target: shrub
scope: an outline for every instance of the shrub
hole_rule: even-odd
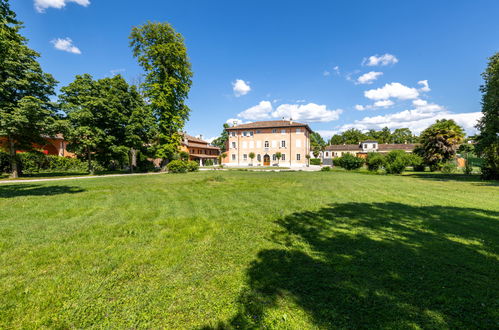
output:
[[[422,157],[418,155],[413,153],[414,154],[409,154],[407,155],[409,162],[409,166],[412,166],[414,170],[414,171],[418,171],[422,172],[425,171],[425,165],[424,161]]]
[[[23,174],[31,174],[38,173],[45,168],[49,167],[48,166],[47,156],[41,152],[33,151],[31,152],[26,152],[18,154],[20,162],[20,169]]]
[[[465,165],[463,170],[465,174],[470,175],[472,174],[473,170],[473,168],[470,161],[466,157],[465,161]]]
[[[410,163],[410,156],[405,152],[401,150],[393,150],[386,155],[385,160],[385,169],[387,173],[392,174],[401,174]]]
[[[325,166],[321,168],[321,171],[327,172],[331,171],[331,167],[327,166]]]
[[[373,152],[372,152],[368,154],[366,161],[367,166],[369,171],[377,171],[382,167],[383,167],[385,160],[383,155],[379,153]]]
[[[456,172],[457,168],[457,166],[455,162],[454,161],[450,161],[448,162],[447,162],[442,166],[441,171],[442,173],[449,174]]]
[[[321,160],[318,158],[314,159],[310,159],[310,165],[321,165]]]
[[[208,159],[204,161],[203,164],[205,166],[213,166],[214,162],[212,161],[214,160]]]
[[[364,163],[364,159],[360,158],[348,153],[341,157],[340,156],[339,164],[341,167],[347,170],[354,170],[358,169],[362,167]]]
[[[169,163],[168,162],[167,168],[169,173],[186,173],[188,170],[188,166],[187,162],[177,159],[178,160],[174,160]]]
[[[341,158],[333,158],[332,163],[333,161],[333,166],[337,167],[341,167]]]
[[[7,153],[0,151],[0,174],[10,172],[10,161],[9,156]]]
[[[189,159],[189,153],[185,151],[180,151],[179,154],[179,158],[184,161],[190,160]]]
[[[188,161],[186,165],[187,165],[187,171],[190,172],[195,172],[199,170],[199,166],[198,162],[194,161]]]

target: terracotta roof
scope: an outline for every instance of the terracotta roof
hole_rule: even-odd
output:
[[[294,127],[304,127],[311,131],[311,130],[307,124],[292,121],[286,120],[276,120],[274,121],[261,121],[244,124],[242,124],[227,128],[227,130],[236,129],[248,129],[267,128],[271,128]]]
[[[378,144],[378,151],[382,151],[401,150],[411,150],[411,151],[418,145],[416,144]]]
[[[208,144],[209,143],[203,140],[192,136],[185,133],[182,133],[183,136],[189,141],[200,143]]]
[[[189,143],[188,146],[189,147],[203,148],[208,149],[214,149],[219,150],[220,148],[215,146],[207,145],[209,144],[193,143]]]
[[[326,146],[325,150],[330,151],[350,151],[348,150],[357,151],[361,151],[361,149],[359,145],[357,144],[346,144],[342,145],[332,145]]]
[[[218,158],[218,156],[217,155],[213,155],[199,154],[190,154],[190,156],[201,158]]]

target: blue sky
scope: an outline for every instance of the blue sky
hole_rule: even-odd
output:
[[[90,73],[97,79],[117,73],[132,81],[142,73],[131,53],[128,43],[128,36],[132,27],[150,21],[170,22],[184,36],[194,71],[193,84],[188,102],[192,112],[186,129],[189,133],[210,138],[219,135],[224,122],[290,118],[309,123],[312,128],[327,136],[352,127],[366,129],[387,126],[391,128],[408,127],[418,132],[439,118],[453,118],[470,133],[480,115],[480,75],[486,66],[487,58],[499,50],[499,1],[492,0],[458,1],[251,1],[196,1],[58,0],[11,0],[11,5],[25,25],[23,32],[30,40],[29,45],[42,54],[40,61],[47,72],[52,73],[62,86],[71,82],[76,74]]]

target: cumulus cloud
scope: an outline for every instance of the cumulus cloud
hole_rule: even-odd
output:
[[[366,107],[362,105],[357,105],[359,104],[355,105],[355,109],[359,111],[363,111],[366,110]]]
[[[422,80],[418,82],[419,85],[423,85],[422,86],[420,89],[420,91],[424,92],[428,92],[432,90],[429,87],[428,80]]]
[[[397,82],[394,83],[386,84],[382,87],[377,89],[372,89],[364,92],[364,96],[369,99],[374,100],[386,100],[392,98],[396,98],[401,100],[405,100],[414,99],[418,98],[419,94],[418,90],[415,88],[408,87]]]
[[[248,94],[251,90],[251,87],[249,86],[249,82],[245,82],[245,81],[240,79],[236,79],[236,81],[232,83],[233,87],[234,94],[237,98],[238,97]]]
[[[54,46],[55,49],[75,54],[81,54],[81,52],[79,48],[74,45],[72,39],[68,38],[58,38],[51,41]]]
[[[366,66],[385,66],[398,63],[398,60],[394,55],[386,53],[388,54],[380,55],[382,56],[374,55],[367,58],[364,58],[362,64]]]
[[[382,75],[383,75],[383,72],[379,72],[371,71],[360,76],[357,80],[357,84],[371,84],[376,80]]]
[[[47,8],[53,8],[60,9],[66,6],[66,4],[72,2],[80,5],[85,7],[91,4],[89,0],[34,0],[34,5],[35,9],[40,13],[44,13]]]
[[[331,72],[330,72],[326,70],[326,71],[323,72],[323,76],[330,76]]]
[[[374,106],[375,107],[380,107],[387,108],[394,105],[394,102],[390,100],[379,100],[381,101],[377,101],[373,104]]]
[[[428,102],[425,100],[419,99],[415,99],[417,100],[413,100],[413,102],[412,102],[414,106],[423,106],[427,105]]]
[[[472,134],[476,133],[475,125],[482,115],[482,112],[462,113],[452,113],[440,105],[431,103],[424,102],[412,102],[420,104],[413,107],[415,108],[391,114],[382,115],[367,117],[355,121],[351,124],[342,125],[339,129],[340,132],[352,128],[363,130],[374,129],[379,129],[386,127],[392,129],[407,127],[417,134],[432,124],[438,119],[453,119],[466,130],[467,134]]]
[[[319,105],[314,103],[302,104],[281,104],[275,109],[270,101],[261,101],[259,104],[245,110],[237,115],[238,117],[244,119],[253,121],[256,120],[268,120],[286,118],[293,118],[294,120],[308,122],[328,122],[337,120],[342,112],[342,109],[328,110],[326,105]]]

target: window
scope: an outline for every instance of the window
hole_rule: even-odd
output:
[[[252,138],[254,134],[254,132],[252,131],[250,131],[249,134]]]
[[[281,142],[281,148],[286,148],[286,142],[287,141],[283,140]]]
[[[256,134],[260,134],[262,132],[260,130],[256,130]]]
[[[376,148],[376,144],[374,144],[373,143],[372,148]]]
[[[257,161],[260,162],[261,160],[261,156],[259,153],[257,156]]]
[[[276,133],[277,131],[277,129],[272,129],[272,133]]]
[[[243,160],[247,161],[245,160],[247,160],[247,156],[249,156],[247,154],[243,154]]]
[[[301,160],[301,154],[296,154],[296,160],[299,160],[297,161]]]
[[[232,160],[235,161],[236,159],[236,155],[234,154],[232,154]]]
[[[286,132],[285,128],[284,130],[283,128],[281,131],[281,134],[285,134]]]
[[[276,154],[273,154],[272,157],[273,161],[276,161],[277,159]]]
[[[265,141],[264,143],[264,147],[267,148],[269,148],[269,141]]]
[[[236,136],[236,132],[234,131],[232,131],[231,134],[232,137],[235,137]]]
[[[327,151],[325,153],[326,158],[327,157],[329,156],[329,155]]]
[[[236,142],[232,142],[232,148],[234,148],[235,150],[236,146]]]
[[[282,154],[281,160],[282,159],[284,161],[286,159],[285,154]]]
[[[245,135],[246,137],[248,132],[244,131],[243,131],[242,135],[245,137]]]
[[[301,146],[301,140],[296,140],[296,147],[300,148]]]
[[[367,149],[368,147],[368,145],[366,144],[364,144],[364,149]]]

